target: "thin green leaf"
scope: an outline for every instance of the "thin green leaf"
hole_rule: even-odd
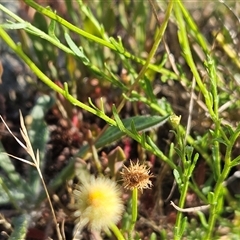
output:
[[[145,90],[148,97],[151,101],[152,102],[157,103],[157,100],[155,95],[154,92],[152,85],[152,84],[149,79],[145,77],[144,82],[145,86]]]
[[[197,152],[194,156],[192,163],[189,170],[189,178],[192,174],[194,169],[195,169],[197,161],[199,157],[199,155]]]
[[[181,186],[182,182],[179,172],[178,173],[177,169],[174,169],[173,172],[174,177],[179,187]]]
[[[14,218],[13,221],[14,229],[12,233],[9,238],[9,240],[12,240],[25,239],[28,228],[28,216],[24,214]]]
[[[1,141],[0,143],[0,167],[7,175],[10,181],[15,184],[22,185],[26,184],[26,182],[22,180],[21,176],[18,173],[15,168],[15,167],[7,154],[4,154],[5,150],[3,147]]]
[[[56,41],[60,42],[60,40],[56,37],[55,32],[56,25],[56,21],[51,19],[50,23],[48,27],[48,32],[49,36],[50,36],[56,40]]]
[[[192,156],[194,148],[191,146],[186,146],[185,149],[185,153],[188,161],[192,161]]]
[[[143,146],[143,148],[146,144],[146,134],[144,133],[142,133],[141,138],[141,146]]]
[[[124,48],[121,41],[120,42],[120,43],[116,41],[113,37],[110,37],[109,39],[111,43],[112,43],[119,53],[124,53],[125,49]]]
[[[174,148],[176,152],[181,159],[182,161],[184,158],[183,152],[178,148],[176,147]]]
[[[162,116],[134,116],[136,117],[132,117],[122,120],[124,127],[125,128],[131,131],[133,123],[134,123],[134,127],[136,132],[139,131],[147,131],[153,128],[157,128],[160,124],[162,124],[166,122],[168,118],[168,116],[160,117]],[[118,140],[125,135],[125,133],[120,131],[117,127],[111,126],[106,131],[101,138],[99,138],[95,145],[98,148],[104,147],[106,145],[114,142]]]
[[[126,130],[125,129],[125,125],[124,127],[123,123],[120,118],[117,112],[117,110],[115,106],[113,106],[113,114],[118,127],[119,128],[121,132],[125,132]]]
[[[197,211],[198,216],[202,225],[205,229],[208,229],[209,226],[207,222],[206,217],[204,213],[200,211]]]
[[[19,202],[24,199],[25,195],[19,192],[19,189],[13,189],[16,185],[9,186],[9,181],[6,176],[2,176],[1,178],[0,176],[0,194],[1,198],[0,199],[0,205],[9,204],[9,202],[19,211],[21,211],[21,209],[19,206]]]
[[[82,60],[85,65],[88,65],[90,62],[88,58],[87,58],[83,52],[83,49],[82,48],[78,48],[78,47],[73,41],[70,36],[66,31],[64,34],[64,35],[67,43],[71,49],[76,55],[77,56]]]
[[[212,192],[208,192],[207,199],[208,197],[208,201],[210,204],[214,204],[215,205],[216,204],[215,199],[214,193]]]
[[[23,29],[27,27],[28,27],[28,23],[3,23],[5,24],[1,24],[0,26],[4,28],[5,29],[9,29],[14,30],[19,29]]]
[[[91,107],[95,109],[95,110],[99,110],[99,111],[101,110],[97,108],[93,103],[90,97],[88,97],[88,101]]]
[[[184,234],[184,232],[186,229],[188,224],[187,219],[187,217],[184,217],[182,220],[179,231],[179,236],[180,238],[178,239],[181,239],[183,234]]]
[[[132,121],[131,124],[131,130],[133,134],[137,135],[138,133],[135,126],[134,121]]]

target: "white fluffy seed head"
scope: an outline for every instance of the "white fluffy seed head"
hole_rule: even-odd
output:
[[[75,200],[74,208],[76,209],[74,216],[78,218],[80,224],[83,228],[86,224],[89,228],[89,229],[101,231],[103,229],[109,228],[111,224],[116,224],[121,218],[122,213],[124,209],[123,203],[121,199],[121,192],[119,188],[115,182],[107,178],[101,177],[97,178],[91,177],[89,181],[84,183],[76,188],[73,192]]]

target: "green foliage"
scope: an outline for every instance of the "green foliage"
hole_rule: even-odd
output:
[[[14,230],[10,236],[9,238],[10,240],[21,239],[25,239],[26,234],[28,229],[28,219],[29,221],[27,214],[23,214],[19,216],[14,218],[13,221],[14,226],[15,226]]]
[[[21,214],[20,216],[16,217],[13,223],[15,227],[9,239],[21,239],[25,238],[26,233],[28,229],[29,224],[31,223],[31,218],[25,213],[37,206],[37,200],[40,194],[42,189],[41,180],[38,175],[35,168],[30,166],[27,172],[26,180],[22,178],[18,172],[17,172],[13,163],[8,155],[3,153],[5,151],[1,143],[0,145],[2,154],[0,155],[1,161],[1,167],[5,174],[0,178],[1,187],[0,185],[1,204],[6,204],[10,202]],[[36,150],[38,149],[42,160],[40,164],[40,169],[43,169],[44,165],[45,157],[44,159],[46,144],[48,141],[48,132],[47,125],[44,123],[43,118],[46,112],[52,104],[52,99],[48,96],[39,97],[29,116],[31,119],[31,124],[29,128],[29,135],[33,149]]]
[[[83,159],[89,151],[99,166],[97,151],[126,136],[136,141],[142,149],[155,155],[160,162],[172,171],[179,194],[177,214],[173,230],[173,239],[212,239],[219,236],[216,226],[225,225],[231,229],[230,237],[240,236],[233,221],[223,218],[226,202],[230,206],[235,200],[230,199],[230,193],[226,193],[226,182],[230,174],[240,162],[240,156],[233,153],[238,143],[240,132],[239,118],[234,113],[239,106],[240,93],[239,82],[239,61],[235,50],[230,47],[231,35],[225,27],[218,34],[214,33],[213,42],[203,32],[197,22],[181,0],[157,3],[159,1],[118,1],[117,10],[114,1],[80,1],[65,1],[68,17],[62,16],[51,8],[42,6],[31,0],[23,0],[26,4],[37,11],[31,23],[24,20],[0,4],[0,10],[13,18],[0,25],[0,37],[29,67],[49,91],[62,95],[72,105],[94,115],[106,123],[106,129],[92,142],[82,146],[68,164],[48,185],[49,190],[54,191],[74,176],[75,159],[79,158]],[[0,154],[0,167],[4,173],[0,178],[1,205],[10,202],[20,213],[25,201],[30,201],[32,207],[36,201],[39,205],[46,195],[42,190],[40,178],[35,169],[30,167],[26,178],[30,184],[17,172],[8,155]],[[30,115],[33,121],[29,127],[29,134],[34,151],[40,150],[40,169],[43,170],[45,165],[45,150],[49,135],[44,119],[45,111],[51,107],[52,99],[47,94],[38,98]],[[193,121],[199,128],[190,129],[193,107],[181,113],[183,117],[177,116],[180,122],[168,122],[174,137],[160,140],[169,144],[167,149],[161,149],[156,142],[157,134],[152,131],[167,122],[174,111],[178,112],[177,103],[171,100],[171,96],[177,94],[176,101],[183,93],[190,101],[195,101],[196,112],[205,117]],[[99,87],[118,94],[114,100],[119,103],[112,105],[110,112],[105,105],[102,97],[97,104],[83,89],[87,89],[88,85],[84,80],[95,78],[99,81]],[[137,208],[130,207],[123,217],[121,232],[133,239],[140,239],[140,235],[135,229],[135,221],[137,221]],[[197,212],[198,219],[184,214],[189,191],[193,191],[200,204],[209,205],[208,212]],[[172,45],[177,46],[181,56],[172,56],[165,41],[163,45],[163,37],[168,37],[167,29],[171,30],[170,21],[178,30]],[[141,102],[150,115],[122,117],[121,110],[129,104],[136,110]],[[19,233],[19,239],[26,234],[29,219],[22,213],[17,221],[12,237]],[[211,174],[205,174],[204,182],[197,181],[196,172],[202,163]],[[217,42],[224,55],[232,63],[225,64],[213,47]],[[18,31],[22,42],[17,45],[6,31]],[[155,90],[166,86],[171,94],[159,98]],[[239,204],[235,203],[231,209],[235,222],[239,221]],[[120,149],[111,159],[110,171],[113,176],[115,159],[118,154],[124,159],[124,153]],[[230,6],[223,10],[219,7],[217,11],[220,17],[224,18],[225,11],[233,13]],[[164,18],[159,21],[156,13],[160,8],[164,9]],[[129,74],[125,79],[118,73],[120,66]],[[60,72],[59,55],[63,56],[64,70]],[[162,239],[167,239],[167,230],[160,230]],[[153,232],[149,235],[151,240],[158,239],[157,233]],[[167,53],[158,54],[162,46],[164,45]],[[0,152],[5,152],[0,143]],[[101,165],[97,170],[102,174]],[[56,84],[54,80],[59,80],[61,84]],[[134,207],[138,204],[136,196]],[[122,36],[116,36],[119,30]],[[123,239],[119,233],[119,239]]]

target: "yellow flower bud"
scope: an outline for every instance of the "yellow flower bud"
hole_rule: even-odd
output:
[[[181,117],[181,115],[177,116],[177,115],[173,113],[169,118],[169,119],[173,126],[174,127],[176,128],[180,123]]]

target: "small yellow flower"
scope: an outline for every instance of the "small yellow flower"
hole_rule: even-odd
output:
[[[173,126],[174,127],[176,128],[180,123],[181,119],[181,115],[177,116],[177,115],[173,113],[170,117],[169,119]]]
[[[115,182],[107,178],[101,177],[97,178],[91,177],[89,181],[84,182],[82,185],[78,186],[73,192],[74,197],[76,201],[74,205],[75,210],[74,215],[79,221],[80,229],[87,225],[89,229],[99,231],[109,228],[112,224],[116,224],[120,220],[122,213],[124,209],[123,203],[121,199],[121,192],[119,188]]]
[[[123,166],[125,167],[121,173],[121,174],[123,178],[123,182],[124,188],[132,190],[136,188],[141,190],[142,191],[144,189],[151,188],[152,184],[152,183],[150,180],[151,176],[152,178],[153,176],[150,172],[149,168],[145,165],[140,165],[138,160],[134,165],[132,161],[130,161],[130,167]]]

